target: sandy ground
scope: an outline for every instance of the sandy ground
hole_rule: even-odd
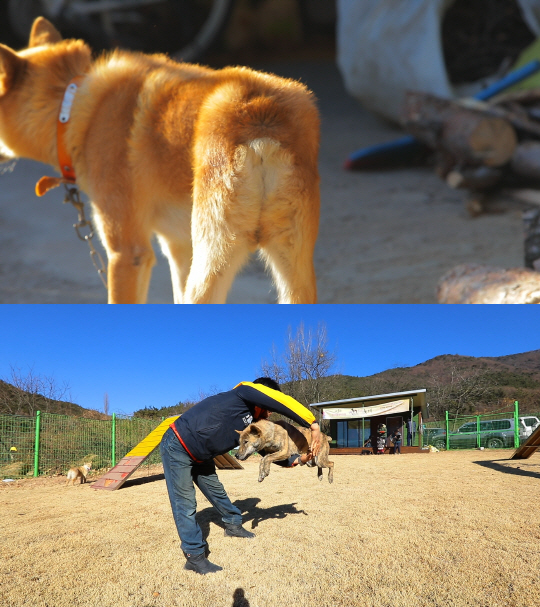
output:
[[[527,607],[540,603],[540,526],[537,514],[540,474],[540,453],[527,460],[511,461],[512,451],[488,451],[372,456],[331,456],[335,463],[334,483],[317,482],[315,470],[303,466],[288,470],[274,466],[262,484],[257,482],[258,460],[243,461],[244,469],[221,471],[219,475],[234,503],[243,511],[244,526],[257,534],[251,541],[224,537],[221,519],[200,494],[197,516],[210,547],[212,560],[224,570],[206,577],[185,570],[160,468],[141,469],[138,479],[129,480],[118,492],[94,491],[91,484],[66,487],[64,477],[0,483],[0,604],[4,607],[174,607],[254,607],[317,606],[426,607]]]
[[[434,303],[437,280],[449,269],[460,263],[480,263],[507,268],[523,266],[522,218],[519,210],[470,218],[465,209],[463,193],[451,190],[427,168],[366,173],[343,171],[343,163],[350,153],[365,146],[395,139],[401,132],[365,111],[345,92],[337,67],[330,61],[285,64],[265,64],[256,67],[303,80],[317,95],[322,116],[322,140],[320,158],[322,205],[320,232],[315,258],[320,303]],[[71,205],[62,205],[63,192],[55,189],[39,200],[34,194],[34,183],[51,169],[30,161],[19,161],[14,170],[0,175],[0,303],[101,303],[106,301],[106,293],[91,263],[86,243],[79,241],[72,228],[77,216]],[[254,260],[238,277],[230,294],[229,303],[273,303],[275,294],[261,264]],[[159,254],[159,262],[154,271],[149,298],[149,303],[173,303],[166,260]]]

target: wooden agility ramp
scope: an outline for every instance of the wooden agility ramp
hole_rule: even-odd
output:
[[[100,489],[112,491],[121,487],[124,483],[135,471],[152,453],[159,445],[164,434],[170,426],[179,416],[173,416],[164,420],[137,445],[129,452],[110,470],[91,485],[93,489]],[[243,469],[236,459],[227,454],[223,454],[214,458],[215,465],[219,469]]]
[[[524,444],[520,446],[514,453],[511,459],[526,459],[532,456],[535,452],[540,446],[540,425],[531,435]]]

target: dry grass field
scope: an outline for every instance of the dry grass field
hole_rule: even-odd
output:
[[[298,607],[349,606],[382,607],[532,607],[540,604],[540,453],[524,461],[509,461],[512,451],[468,451],[419,455],[335,456],[335,483],[318,482],[315,470],[307,468],[282,469],[273,465],[269,478],[258,484],[256,458],[243,463],[245,469],[219,472],[232,500],[243,510],[245,526],[258,535],[251,540],[224,537],[220,520],[200,493],[198,513],[212,552],[210,559],[225,569],[208,577],[182,570],[184,562],[169,506],[165,483],[158,469],[142,469],[117,492],[94,491],[89,484],[66,488],[63,477],[0,483],[0,606],[71,607]]]

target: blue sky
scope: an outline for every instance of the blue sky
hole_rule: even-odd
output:
[[[369,375],[397,366],[412,366],[441,354],[458,354],[472,356],[498,356],[523,352],[540,348],[540,306],[463,306],[421,305],[215,306],[80,306],[1,305],[0,310],[0,380],[9,381],[12,367],[24,377],[31,368],[34,375],[53,377],[58,386],[69,385],[71,400],[86,408],[103,410],[104,394],[108,395],[110,412],[129,414],[140,408],[172,406],[180,401],[197,399],[201,393],[229,389],[240,381],[249,381],[260,375],[261,361],[270,358],[272,346],[283,351],[289,326],[294,330],[303,322],[306,328],[316,329],[318,322],[326,324],[329,348],[337,353],[339,373],[357,376]]]

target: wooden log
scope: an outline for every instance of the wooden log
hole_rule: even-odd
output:
[[[437,287],[437,301],[442,304],[540,304],[540,272],[520,268],[512,269],[502,269],[484,266],[467,264],[456,267],[442,277]]]
[[[517,188],[504,190],[507,194],[520,202],[529,205],[533,205],[540,206],[540,191],[537,189]]]
[[[540,103],[540,88],[535,88],[513,91],[504,91],[489,99],[489,104],[499,106],[511,103],[518,103],[523,106],[533,105]]]
[[[474,165],[484,165],[492,167],[502,166],[510,160],[518,143],[514,127],[502,117],[488,115],[477,107],[466,107],[462,104],[439,98],[425,93],[409,92],[406,96],[403,123],[406,129],[418,139],[435,149],[442,149],[456,158],[456,162]]]
[[[519,131],[527,135],[531,135],[536,137],[540,137],[540,125],[533,120],[529,119],[527,112],[521,111],[513,111],[500,107],[495,107],[487,106],[484,112],[487,115],[501,118],[507,121]]]
[[[524,240],[525,266],[534,270],[540,272],[540,208],[536,207],[523,212],[523,218],[525,238]]]
[[[540,107],[538,106],[532,106],[527,108],[527,113],[530,118],[534,120],[539,121],[540,119]]]
[[[491,167],[482,166],[459,169],[454,169],[447,174],[446,181],[449,186],[454,189],[469,189],[477,191],[491,189],[501,180],[503,173],[501,169]]]
[[[517,138],[514,130],[508,122],[501,118],[492,118],[467,110],[457,112],[446,120],[441,135],[441,144],[458,159],[465,163],[480,164],[491,167],[498,167],[504,165],[511,159],[517,144]]]
[[[534,141],[525,141],[517,146],[513,155],[512,156],[510,165],[512,170],[517,174],[526,177],[540,180],[540,142]]]
[[[472,192],[468,197],[466,201],[466,208],[468,213],[470,217],[477,217],[481,215],[485,210],[489,199],[483,192]]]

